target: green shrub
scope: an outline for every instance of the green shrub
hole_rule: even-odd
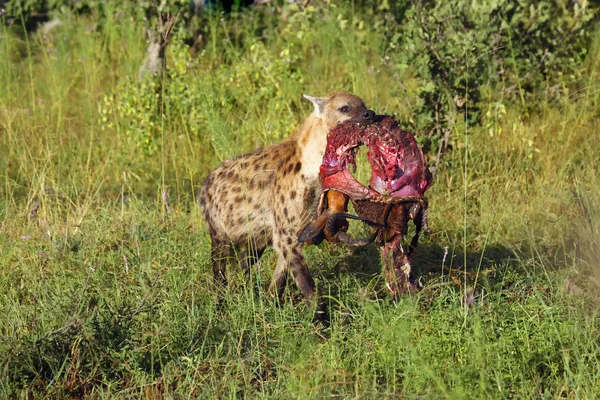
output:
[[[408,9],[396,10],[395,28],[386,33],[390,38],[389,54],[401,71],[407,70],[416,76],[420,83],[420,102],[414,108],[414,123],[419,130],[425,132],[435,149],[448,146],[449,132],[454,128],[457,118],[467,118],[470,124],[481,122],[482,101],[503,103],[517,99],[525,109],[531,107],[531,100],[555,98],[569,94],[569,85],[581,78],[582,64],[589,46],[589,35],[595,11],[586,2],[518,0],[488,0],[477,2],[463,0],[439,1],[418,0]]]
[[[211,11],[200,13],[188,0],[174,0],[158,3],[142,1],[127,3],[57,0],[12,0],[7,3],[7,16],[34,15],[37,9],[47,13],[94,10],[99,26],[116,12],[128,15],[131,20],[151,28],[167,16],[177,16],[166,76],[139,86],[135,80],[120,83],[118,94],[108,96],[99,108],[104,125],[114,123],[118,114],[120,127],[149,155],[158,149],[156,128],[164,125],[161,115],[184,117],[194,135],[198,134],[196,126],[205,126],[224,114],[196,111],[199,104],[217,104],[224,113],[234,111],[242,97],[264,102],[281,94],[288,80],[304,83],[306,72],[297,68],[300,57],[319,53],[321,27],[326,20],[337,25],[335,42],[342,46],[349,40],[359,40],[371,29],[384,39],[379,49],[398,71],[398,79],[401,84],[412,79],[417,96],[405,111],[427,150],[441,152],[454,145],[453,131],[459,126],[482,123],[497,126],[507,103],[516,102],[528,113],[535,104],[566,97],[582,76],[583,62],[589,49],[589,35],[598,7],[585,1],[486,0],[478,2],[463,0],[435,1],[418,0],[414,1],[363,0],[352,3],[352,12],[348,2],[321,3],[275,2],[224,15]],[[222,87],[216,98],[203,98],[198,87],[216,87]],[[208,71],[197,58],[208,54],[212,62]],[[193,58],[187,50],[188,45],[192,45]],[[273,106],[284,107],[283,103],[277,101]],[[369,50],[365,43],[365,57]]]
[[[286,80],[302,83],[303,77],[296,69],[300,54],[291,43],[277,52],[268,51],[261,41],[251,38],[234,57],[242,59],[235,63],[224,62],[209,70],[202,70],[203,66],[199,58],[192,57],[190,50],[179,37],[175,37],[169,46],[167,68],[163,76],[149,76],[141,82],[133,78],[127,78],[120,83],[114,92],[106,95],[98,107],[101,125],[105,128],[116,129],[123,132],[147,155],[154,155],[160,146],[161,130],[175,123],[183,123],[189,130],[190,136],[196,141],[200,139],[206,126],[210,131],[219,133],[220,129],[214,125],[226,120],[228,114],[244,107],[244,102],[251,98],[253,103],[267,104],[271,103],[277,112],[283,112],[287,103],[276,100],[281,96]],[[283,120],[273,121],[276,126],[275,132],[285,132],[294,122],[283,116]],[[219,148],[219,134],[215,144]]]

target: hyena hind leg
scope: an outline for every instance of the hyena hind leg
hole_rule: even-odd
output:
[[[266,245],[261,247],[253,246],[249,246],[243,249],[240,253],[240,267],[245,273],[247,282],[250,282],[251,274],[251,267],[258,262],[264,252],[266,248]]]
[[[228,261],[233,255],[233,247],[229,242],[211,238],[211,257],[213,272],[214,283],[217,288],[221,289],[227,286],[226,268]]]

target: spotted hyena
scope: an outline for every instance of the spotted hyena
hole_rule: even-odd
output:
[[[279,144],[269,146],[224,162],[207,177],[200,194],[200,203],[211,237],[211,255],[215,282],[221,285],[226,283],[226,263],[236,252],[240,258],[242,267],[247,269],[259,259],[267,246],[272,246],[278,254],[278,261],[268,290],[281,298],[290,272],[306,301],[318,303],[318,316],[324,316],[324,306],[320,300],[302,252],[302,246],[297,237],[298,231],[310,220],[320,193],[319,169],[326,146],[328,132],[339,123],[349,120],[365,123],[372,121],[376,113],[366,108],[361,98],[349,93],[335,92],[323,97],[303,96],[314,104],[314,111],[306,120],[298,132]]]

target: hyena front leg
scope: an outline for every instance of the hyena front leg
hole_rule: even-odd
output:
[[[291,252],[290,246],[293,244],[293,238],[286,236],[283,231],[279,231],[274,234],[273,241],[273,247],[276,251],[278,255],[278,260],[277,265],[273,274],[269,288],[269,292],[276,297],[281,305],[283,300],[283,296],[287,282],[289,270],[289,256]]]
[[[288,231],[281,231],[277,234],[277,238],[274,242],[274,247],[279,256],[277,267],[274,273],[270,288],[271,292],[276,291],[280,302],[287,279],[288,271],[290,272],[303,296],[308,303],[316,306],[315,320],[327,321],[326,307],[317,290],[313,279],[307,266],[306,261],[302,253],[302,244],[298,242],[295,231],[290,230]]]
[[[285,258],[277,251],[279,255],[277,265],[272,277],[271,282],[269,288],[269,292],[278,299],[279,304],[282,304],[283,300],[283,295],[287,284],[288,272],[288,264]]]

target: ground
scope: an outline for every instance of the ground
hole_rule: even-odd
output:
[[[405,99],[413,99],[410,73],[399,78],[377,51],[378,37],[368,31],[340,45],[323,39],[338,25],[321,24],[303,47],[295,49],[295,78],[276,78],[281,71],[250,62],[257,53],[276,61],[289,56],[276,37],[238,49],[216,41],[195,59],[174,42],[167,65],[184,78],[168,77],[172,85],[185,84],[183,95],[163,110],[165,117],[147,120],[134,82],[145,50],[142,29],[135,24],[117,24],[94,31],[88,17],[70,17],[50,35],[18,36],[4,28],[0,70],[0,164],[0,397],[25,396],[115,398],[219,398],[223,397],[312,398],[336,397],[377,398],[591,398],[600,393],[600,326],[598,312],[600,286],[598,172],[600,158],[598,106],[599,58],[589,56],[587,80],[577,96],[540,104],[533,112],[509,105],[484,125],[472,125],[459,118],[453,133],[452,149],[443,157],[429,193],[431,236],[423,239],[413,262],[426,287],[417,295],[392,304],[387,297],[375,247],[354,250],[325,243],[305,249],[308,263],[330,302],[332,322],[328,330],[311,323],[312,315],[295,290],[289,292],[281,308],[264,292],[277,258],[269,250],[246,285],[241,271],[231,270],[231,287],[224,305],[218,308],[211,275],[209,238],[194,195],[207,173],[224,159],[282,139],[312,110],[300,100],[302,92],[318,96],[333,90],[357,92],[371,109],[409,119]],[[232,52],[223,67],[221,46]],[[135,103],[133,115],[117,109]],[[256,86],[256,70],[267,83]],[[321,46],[315,55],[310,39]]]

